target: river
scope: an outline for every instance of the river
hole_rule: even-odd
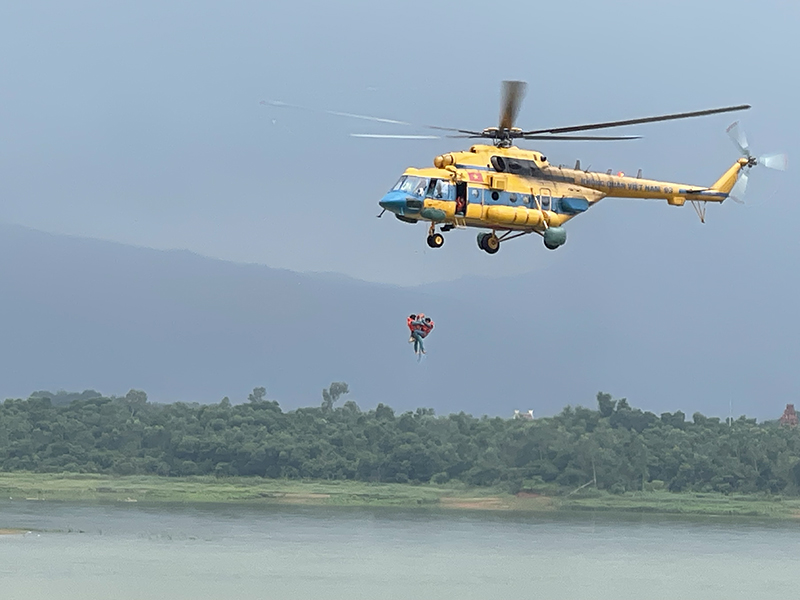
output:
[[[682,519],[648,516],[614,516],[604,513],[529,515],[508,513],[284,506],[147,506],[139,504],[91,505],[30,501],[0,501],[0,528],[24,528],[29,534],[0,536],[0,598],[11,600],[204,599],[456,599],[531,598],[554,599],[770,599],[800,597],[797,568],[800,553],[800,523],[732,519]]]

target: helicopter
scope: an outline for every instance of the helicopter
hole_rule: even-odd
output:
[[[407,168],[395,185],[377,203],[383,209],[378,218],[388,211],[404,223],[428,222],[427,243],[432,249],[444,246],[444,233],[456,229],[475,228],[484,229],[477,236],[478,247],[489,254],[498,253],[501,243],[530,234],[541,235],[546,249],[555,250],[566,243],[565,223],[588,210],[604,197],[651,199],[664,199],[671,206],[683,206],[688,200],[693,206],[704,223],[707,202],[721,203],[729,197],[741,202],[747,185],[749,169],[758,165],[781,170],[787,168],[787,157],[783,154],[752,156],[745,135],[736,122],[727,129],[742,156],[709,187],[642,178],[641,169],[635,177],[581,169],[580,160],[571,168],[551,165],[543,153],[514,146],[514,140],[561,141],[615,141],[640,139],[640,136],[611,136],[577,135],[573,133],[748,110],[749,104],[648,117],[571,126],[525,130],[514,125],[526,90],[526,83],[521,81],[503,81],[499,124],[479,131],[432,126],[424,128],[440,131],[443,135],[416,135],[350,134],[361,138],[424,139],[455,138],[487,140],[491,143],[472,145],[469,149],[442,154],[433,158],[433,167]],[[404,121],[331,111],[322,111],[330,114],[392,124],[412,125]],[[273,106],[303,108],[281,102],[262,102]]]

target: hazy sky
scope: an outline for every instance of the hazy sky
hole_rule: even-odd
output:
[[[800,172],[791,165],[800,158],[800,84],[798,78],[800,4],[795,1],[547,2],[435,2],[139,2],[4,3],[0,9],[0,222],[157,248],[185,248],[208,256],[298,270],[338,272],[373,281],[410,285],[466,277],[537,272],[514,297],[526,299],[520,318],[560,319],[580,345],[572,317],[550,301],[549,286],[558,279],[559,295],[582,298],[597,311],[586,326],[605,327],[597,302],[628,302],[634,318],[613,339],[632,356],[647,346],[647,357],[627,368],[645,374],[661,360],[673,365],[688,399],[704,390],[731,389],[730,373],[751,400],[755,389],[791,402],[800,392],[796,314]],[[500,81],[504,79],[525,79],[530,87],[517,124],[532,129],[750,102],[751,112],[618,130],[647,136],[638,142],[536,144],[554,162],[633,172],[642,167],[646,177],[710,185],[738,156],[724,129],[739,117],[756,153],[788,151],[791,169],[786,174],[757,168],[751,175],[746,207],[729,202],[708,208],[708,224],[700,225],[691,207],[672,208],[663,201],[606,200],[568,224],[569,242],[555,252],[546,251],[537,237],[514,241],[492,257],[477,250],[474,231],[450,233],[442,250],[427,249],[425,227],[406,225],[388,216],[377,220],[377,202],[406,166],[428,166],[436,154],[460,148],[460,140],[399,141],[350,138],[349,132],[414,133],[406,129],[260,106],[263,99],[455,127],[482,128],[497,123]],[[660,331],[681,331],[664,357],[644,328],[656,317]],[[634,388],[619,377],[585,385],[626,396]],[[552,357],[552,365],[572,365],[570,372],[549,371],[547,377],[582,377],[568,353]],[[487,315],[506,308],[486,281]],[[634,390],[641,398],[661,384],[655,376]],[[551,273],[568,268],[572,289]],[[760,367],[751,373],[747,366],[757,353]],[[667,305],[655,316],[642,308]],[[660,362],[659,378],[673,376]],[[515,331],[499,331],[498,341]]]
[[[409,284],[473,274],[505,274],[533,270],[567,252],[602,253],[605,238],[620,235],[630,239],[632,259],[644,260],[675,245],[744,244],[778,274],[795,261],[775,239],[794,240],[799,208],[793,191],[800,183],[795,173],[754,172],[747,206],[711,207],[708,226],[699,227],[691,209],[610,199],[569,225],[570,242],[556,253],[545,252],[538,239],[523,239],[491,258],[477,250],[473,231],[451,233],[442,251],[427,249],[424,227],[403,224],[390,217],[377,221],[377,201],[407,165],[428,166],[436,154],[460,147],[460,140],[406,141],[351,139],[349,131],[406,132],[389,126],[266,108],[258,101],[272,99],[448,126],[479,128],[497,123],[500,80],[514,77],[530,83],[518,124],[525,127],[551,126],[748,102],[755,108],[741,117],[756,151],[793,151],[798,140],[796,61],[800,54],[796,31],[800,10],[796,2],[637,2],[503,3],[502,10],[490,11],[486,3],[379,2],[136,2],[6,3],[0,11],[0,100],[0,221],[160,248],[187,248],[206,255],[301,270],[336,271],[371,280]],[[553,161],[629,171],[643,168],[645,175],[701,184],[712,183],[737,156],[723,130],[736,117],[724,116],[637,128],[647,138],[639,142],[537,144]],[[687,264],[687,278],[698,277]]]

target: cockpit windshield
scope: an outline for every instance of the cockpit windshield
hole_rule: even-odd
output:
[[[424,197],[428,186],[428,178],[409,176],[403,176],[394,186],[391,191],[401,191],[421,198]]]

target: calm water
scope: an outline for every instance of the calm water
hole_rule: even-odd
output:
[[[0,536],[0,598],[11,600],[44,599],[261,599],[490,599],[494,598],[595,599],[725,599],[792,598],[800,596],[800,524],[748,523],[730,520],[684,520],[649,518],[616,518],[605,515],[524,516],[496,514],[353,509],[217,507],[146,507],[134,504],[90,506],[38,502],[0,501],[0,526],[39,530],[25,535]]]

